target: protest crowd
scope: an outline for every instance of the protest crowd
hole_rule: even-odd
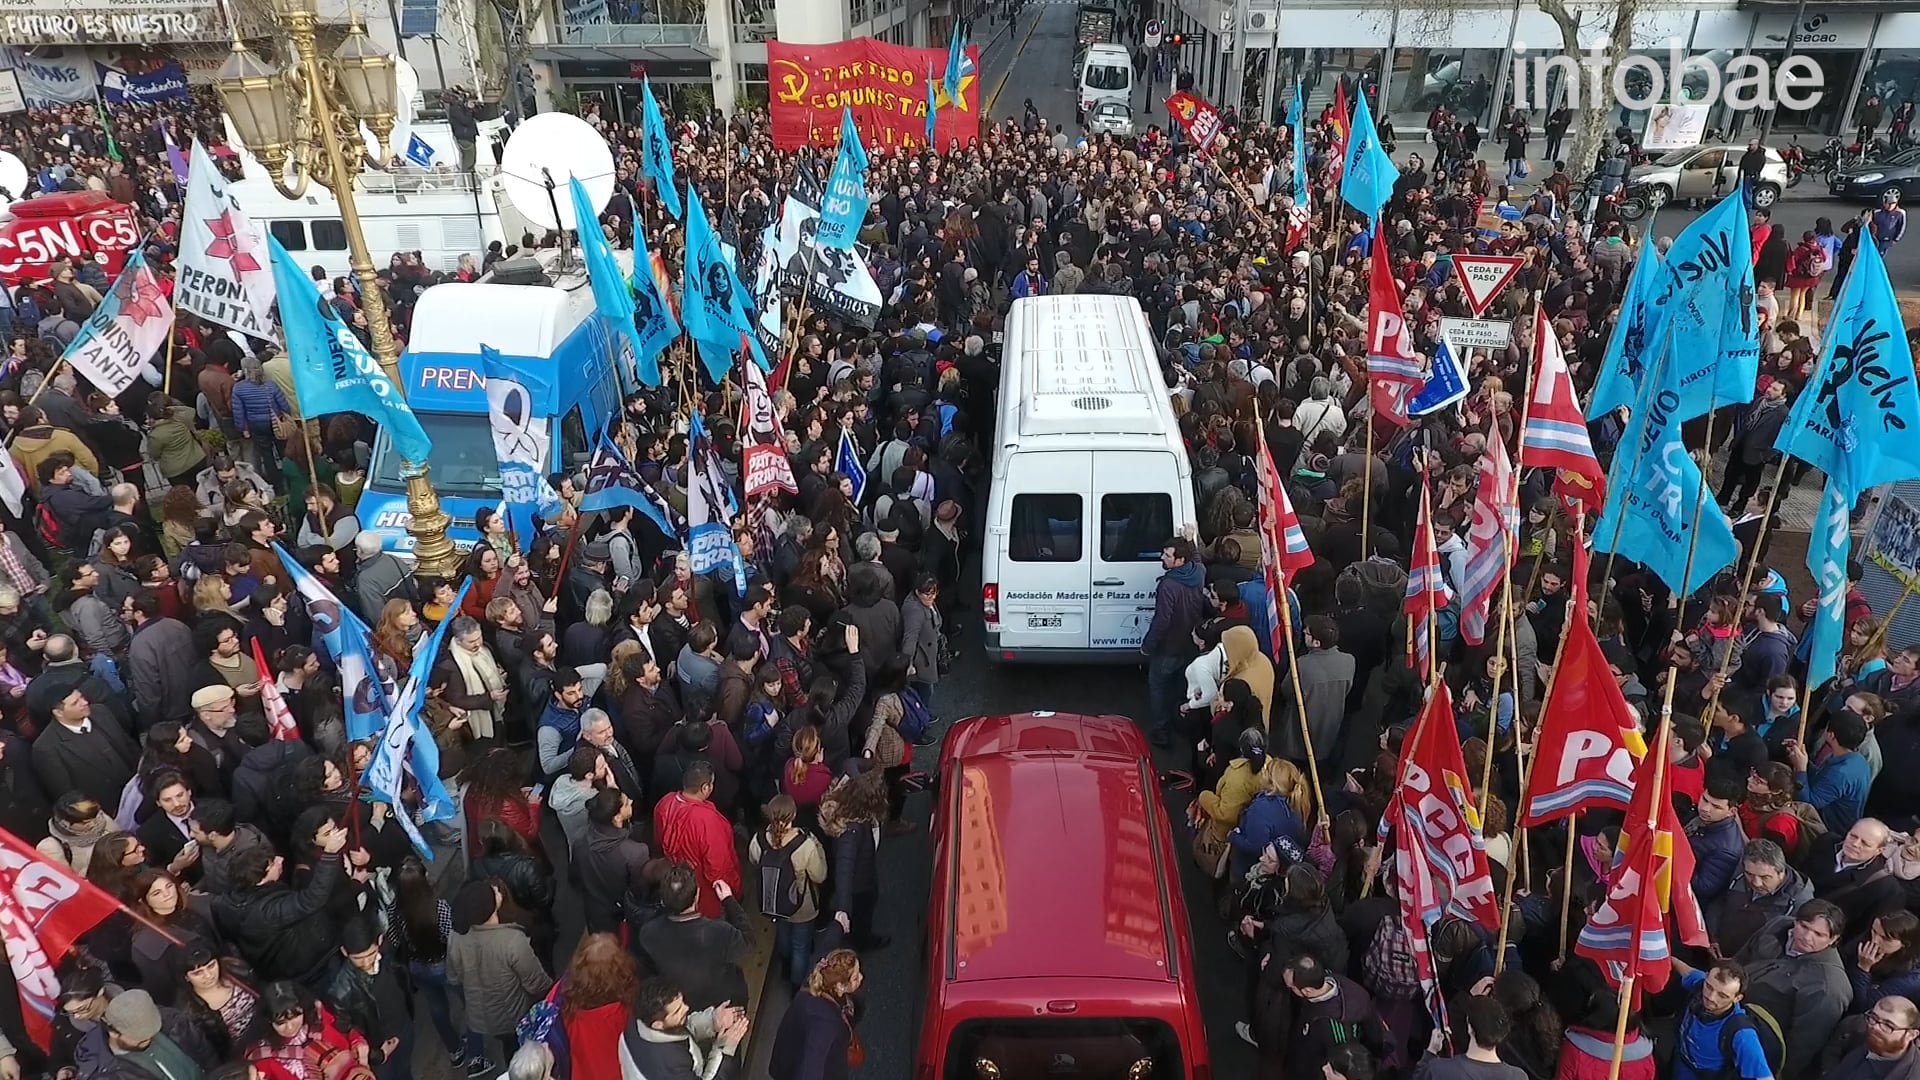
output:
[[[726,1080],[745,1074],[748,1039],[769,1039],[772,1080],[816,1080],[859,1071],[863,964],[913,964],[914,947],[876,932],[876,911],[926,898],[881,893],[877,851],[923,826],[908,809],[952,710],[940,682],[982,635],[966,569],[983,544],[1005,318],[1025,297],[1132,296],[1153,330],[1200,517],[1165,538],[1137,715],[1217,905],[1194,911],[1194,935],[1226,936],[1245,963],[1239,1031],[1270,1078],[1914,1080],[1920,1053],[1920,647],[1866,602],[1848,516],[1920,469],[1912,358],[1880,254],[1898,235],[1887,209],[1795,238],[1734,196],[1671,236],[1590,214],[1561,166],[1520,198],[1454,137],[1394,160],[1345,86],[1334,107],[1292,125],[1228,122],[1211,144],[1172,131],[1080,138],[1036,116],[949,147],[859,155],[871,206],[852,224],[883,302],[869,326],[801,306],[777,341],[696,334],[693,288],[676,304],[696,344],[636,340],[641,377],[590,471],[548,470],[536,512],[482,511],[458,577],[421,577],[358,518],[376,420],[303,394],[315,340],[284,325],[286,350],[179,311],[168,344],[123,386],[93,385],[79,359],[116,284],[87,259],[8,289],[0,423],[0,918],[18,994],[0,994],[0,1078],[404,1080],[430,1055],[475,1079]],[[597,118],[621,176],[585,254],[645,244],[675,268],[724,236],[749,267],[791,192],[829,188],[849,151],[776,150],[765,111],[628,126]],[[186,185],[169,149],[219,145],[217,111],[201,99],[111,121],[86,108],[34,112],[0,138],[35,167],[34,191],[101,189],[140,209],[144,271],[171,296]],[[377,278],[402,339],[422,293],[565,237],[501,244],[448,272],[396,252]],[[755,920],[774,922],[773,974],[796,992],[776,1030],[753,1032],[744,964]],[[1776,567],[1781,502],[1794,484],[1824,490],[1804,589]],[[1513,322],[1507,348],[1451,350],[1439,320],[1487,313]],[[294,274],[356,338],[368,342],[360,285]],[[1518,263],[1502,292],[1470,303],[1453,261],[1493,254]],[[757,394],[771,403],[783,465],[751,468]],[[697,567],[686,523],[718,517],[726,564]],[[583,933],[562,935],[558,903],[578,906]]]

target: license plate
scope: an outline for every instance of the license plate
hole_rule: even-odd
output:
[[[1027,624],[1029,629],[1060,628],[1063,624],[1063,616],[1056,614],[1052,615],[1028,615]]]

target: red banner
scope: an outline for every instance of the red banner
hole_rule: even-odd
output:
[[[0,931],[14,977],[28,1034],[43,1047],[48,1047],[60,992],[56,970],[77,939],[121,907],[113,898],[66,867],[50,862],[17,837],[0,829]]]
[[[1399,763],[1396,795],[1401,815],[1388,814],[1412,835],[1399,839],[1402,849],[1412,845],[1426,861],[1434,878],[1434,900],[1444,911],[1476,922],[1490,930],[1500,927],[1500,904],[1492,883],[1471,784],[1455,729],[1452,699],[1444,681],[1437,682],[1404,742]]]
[[[779,150],[793,150],[806,143],[822,146],[836,146],[842,110],[849,107],[868,151],[925,147],[929,73],[936,82],[942,78],[947,64],[947,49],[898,46],[869,37],[823,45],[794,45],[776,41],[767,42],[772,134]],[[960,102],[949,102],[940,90],[935,133],[936,146],[945,146],[954,139],[964,143],[978,136],[982,115],[978,46],[968,45],[960,83]]]
[[[1530,789],[1518,824],[1524,827],[1538,826],[1582,810],[1602,808],[1624,809],[1631,799],[1634,764],[1645,755],[1646,746],[1634,714],[1611,675],[1610,669],[1581,603],[1568,624],[1568,636],[1542,712],[1536,754],[1530,774]]]
[[[1188,91],[1177,91],[1169,96],[1165,103],[1172,118],[1179,123],[1182,129],[1194,145],[1196,157],[1205,159],[1212,151],[1222,128],[1222,122],[1217,110],[1206,100]]]

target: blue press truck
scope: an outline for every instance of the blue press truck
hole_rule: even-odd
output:
[[[447,283],[422,291],[414,313],[411,340],[399,363],[407,398],[432,442],[431,481],[451,522],[449,535],[463,551],[477,541],[474,514],[501,502],[500,471],[492,437],[481,359],[482,345],[498,350],[506,364],[527,374],[536,412],[549,418],[548,473],[583,467],[598,437],[618,417],[625,391],[633,386],[630,349],[598,310],[584,274],[561,276],[554,284]],[[356,511],[364,529],[380,536],[384,549],[406,557],[412,548],[402,460],[384,430],[376,438],[366,486]]]

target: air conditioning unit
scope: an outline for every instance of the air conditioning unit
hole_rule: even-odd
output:
[[[1260,33],[1272,32],[1277,29],[1279,18],[1278,9],[1256,9],[1250,8],[1245,11],[1244,28],[1247,32]]]

